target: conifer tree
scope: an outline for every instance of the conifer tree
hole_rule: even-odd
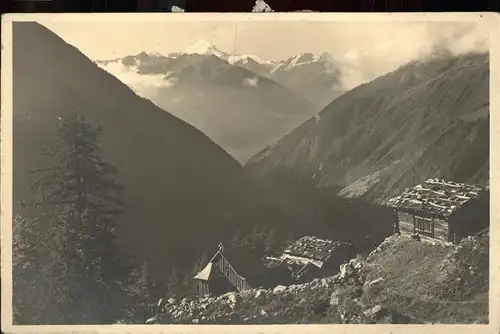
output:
[[[296,240],[295,241],[295,236],[291,233],[290,232],[284,242],[284,247],[287,247],[293,244]]]
[[[150,305],[154,303],[157,296],[156,291],[156,285],[149,270],[147,261],[144,261],[143,265],[133,270],[131,274],[131,279],[129,291],[130,298],[129,301],[132,304],[127,307],[127,318],[135,322],[139,322],[143,323],[151,314],[151,309]]]
[[[114,179],[117,172],[116,168],[101,159],[98,144],[103,128],[96,128],[73,112],[68,118],[59,118],[56,130],[56,138],[42,154],[51,160],[52,164],[48,167],[34,171],[41,176],[31,187],[39,195],[39,199],[32,204],[46,215],[47,233],[50,238],[50,243],[47,247],[51,257],[47,271],[50,276],[47,290],[54,317],[50,322],[61,323],[112,323],[119,317],[124,304],[125,290],[124,282],[128,272],[121,259],[115,242],[117,217],[122,211],[121,188]]]
[[[184,277],[183,283],[183,287],[184,291],[186,294],[191,296],[196,294],[197,292],[197,286],[194,277],[200,271],[207,265],[209,260],[208,255],[209,254],[205,252],[200,259],[195,262],[191,270]]]
[[[255,224],[254,228],[253,228],[249,238],[249,245],[252,250],[257,250],[259,245],[260,239],[260,235],[257,224],[256,226]]]
[[[205,254],[204,252],[201,258],[200,258],[198,271],[202,270],[208,263],[210,260],[209,255],[206,251]]]
[[[236,248],[241,246],[243,242],[242,243],[242,238],[239,230],[236,230],[231,240],[230,246],[232,247],[230,248]]]
[[[166,284],[166,293],[167,297],[174,297],[178,295],[180,291],[179,290],[179,275],[178,270],[176,267],[172,267],[168,276]]]
[[[265,252],[271,252],[275,250],[276,244],[276,230],[274,229],[272,229],[268,234],[265,241]]]
[[[12,266],[13,274],[13,311],[14,315],[13,320],[14,324],[24,325],[29,324],[39,324],[44,322],[44,310],[49,309],[46,302],[45,289],[46,281],[43,274],[44,267],[42,262],[46,259],[47,253],[45,246],[43,230],[40,225],[40,221],[36,219],[27,219],[16,215],[13,222]]]

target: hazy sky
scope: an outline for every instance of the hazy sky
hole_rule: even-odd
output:
[[[52,17],[50,21],[39,21],[69,43],[78,48],[90,58],[96,60],[112,59],[142,52],[153,52],[166,53],[182,51],[199,40],[209,41],[222,51],[257,55],[263,58],[275,60],[287,58],[300,52],[330,53],[335,57],[345,58],[357,66],[358,73],[352,77],[353,82],[383,74],[406,62],[416,59],[430,52],[437,47],[447,48],[456,53],[468,52],[474,50],[488,50],[488,30],[486,25],[474,22],[356,22],[303,22],[249,21],[237,23],[232,22],[196,21],[183,22],[178,20],[168,22],[155,20],[151,22],[139,21],[107,20],[84,22],[73,20],[62,20]]]

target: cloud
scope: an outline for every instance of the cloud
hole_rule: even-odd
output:
[[[99,66],[114,76],[133,90],[136,94],[148,99],[152,99],[156,97],[160,89],[173,87],[177,80],[169,73],[165,74],[139,74],[136,67],[128,67],[119,62],[112,62],[105,65],[101,64]]]
[[[462,24],[454,26],[448,26],[439,32],[429,30],[429,35],[434,34],[436,41],[435,39],[434,45],[436,48],[441,47],[445,48],[453,54],[457,55],[472,52],[487,52],[489,49],[489,33],[485,25],[477,24]]]
[[[245,85],[251,87],[257,87],[258,85],[258,78],[256,77],[254,78],[246,78],[243,83]]]
[[[171,72],[168,72],[164,77],[163,75],[163,80],[158,87],[159,88],[169,88],[173,86],[177,82],[177,78],[174,77]],[[154,81],[155,80],[151,81],[154,82]]]
[[[489,47],[489,31],[485,25],[477,23],[440,23],[433,22],[425,24],[406,24],[398,26],[390,26],[373,31],[372,42],[364,40],[342,54],[335,57],[342,76],[342,84],[345,89],[351,89],[358,85],[372,80],[379,76],[389,72],[411,61],[424,59],[433,53],[446,51],[454,55],[459,55],[474,52],[487,52]],[[366,33],[367,27],[362,27]]]

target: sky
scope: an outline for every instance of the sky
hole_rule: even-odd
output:
[[[165,54],[173,52],[181,52],[199,40],[209,41],[222,51],[231,53],[256,55],[264,59],[275,60],[285,59],[300,52],[322,53],[327,52],[336,58],[348,60],[356,71],[346,83],[347,86],[353,86],[388,72],[409,61],[418,59],[438,48],[445,48],[454,53],[463,53],[473,51],[487,51],[489,46],[487,25],[478,21],[451,22],[421,21],[406,22],[402,21],[353,22],[345,21],[284,21],[268,20],[235,22],[231,21],[156,20],[149,22],[137,20],[94,20],[90,21],[60,20],[56,16],[41,23],[94,60],[107,60],[139,53],[143,51]]]

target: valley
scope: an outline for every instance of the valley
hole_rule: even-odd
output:
[[[318,56],[311,54],[300,54],[282,61],[267,61],[255,56],[240,55],[224,53],[208,42],[200,40],[182,52],[168,55],[142,53],[112,60],[98,61],[99,66],[115,76],[141,95],[202,131],[239,161],[243,163],[269,143],[275,142],[321,110],[321,108],[337,96],[343,93],[341,74],[334,60],[326,54]],[[320,76],[315,74],[324,73]]]
[[[482,228],[489,216],[484,206],[474,211],[476,188],[489,194],[489,54],[477,51],[458,53],[438,51],[406,63],[350,90],[344,85],[346,64],[327,53],[300,52],[282,60],[267,60],[259,56],[224,52],[203,39],[176,53],[142,52],[108,60],[91,59],[75,46],[37,22],[17,22],[13,28],[13,187],[15,276],[20,281],[14,288],[17,322],[24,324],[127,323],[190,324],[223,323],[487,323],[489,233]],[[414,196],[423,209],[413,214],[410,234],[400,233],[398,217],[388,200],[407,195],[415,187],[423,191]],[[452,210],[443,241],[434,241],[435,207]],[[465,221],[484,232],[452,226],[463,205]],[[320,242],[324,254],[314,255],[306,240]],[[105,201],[123,203],[123,210],[116,214],[106,207]],[[339,243],[352,247],[345,254],[327,246]],[[98,272],[102,294],[90,293]],[[294,243],[305,249],[304,254],[287,253]],[[433,182],[447,184],[446,190],[424,188]],[[104,190],[120,188],[119,198],[110,197]],[[68,297],[74,292],[76,296],[87,296],[85,304]],[[32,170],[41,171],[42,189],[32,186],[40,180]],[[272,270],[264,268],[271,258],[278,263]],[[105,233],[96,231],[107,223],[113,226]],[[249,284],[255,274],[263,283]],[[218,263],[217,251],[228,259]],[[46,205],[26,205],[37,199]],[[49,202],[52,193],[62,200]],[[325,265],[333,253],[331,268]],[[112,172],[113,180],[103,177]]]

